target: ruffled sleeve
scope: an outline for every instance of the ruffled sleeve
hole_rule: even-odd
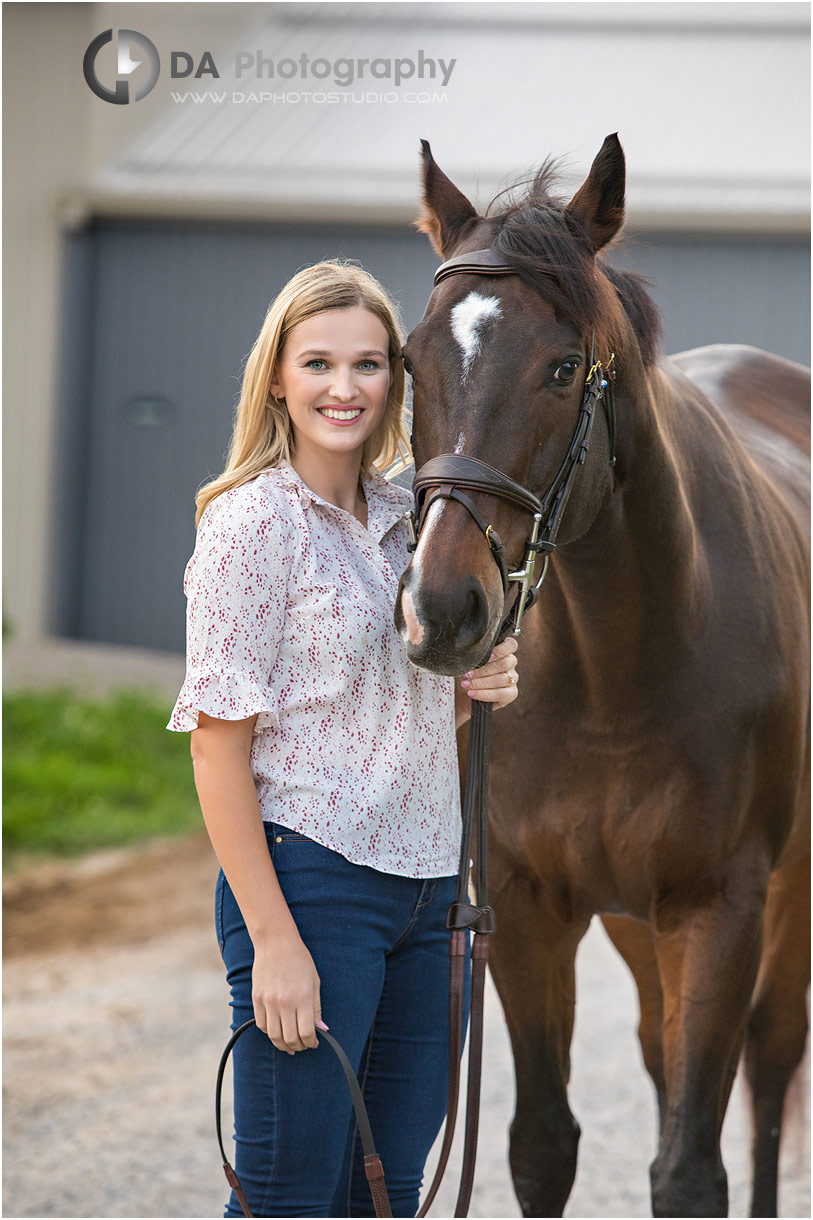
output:
[[[187,674],[166,729],[182,732],[197,728],[200,710],[217,719],[238,720],[257,714],[254,734],[279,726],[279,706],[270,680],[282,636],[287,598],[288,552],[288,531],[279,509],[254,481],[223,493],[208,504],[199,522],[195,548],[184,575],[184,588],[187,598]]]

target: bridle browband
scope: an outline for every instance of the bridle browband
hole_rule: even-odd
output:
[[[416,473],[413,481],[414,509],[407,514],[411,537],[408,550],[415,552],[430,505],[438,498],[454,499],[464,506],[485,536],[500,573],[505,598],[511,581],[518,583],[519,589],[513,607],[501,625],[485,656],[487,660],[494,646],[511,632],[519,636],[523,613],[535,602],[546,573],[550,554],[554,552],[561,518],[571,492],[576,472],[586,459],[597,403],[604,402],[611,452],[610,466],[615,463],[615,417],[612,384],[615,376],[614,357],[610,355],[606,370],[597,358],[595,337],[591,344],[591,362],[584,384],[584,395],[574,434],[558,473],[541,499],[506,475],[479,459],[456,454],[442,454],[426,462]],[[468,495],[461,488],[483,492],[508,500],[533,514],[533,526],[526,542],[523,567],[509,572],[503,543],[492,525],[488,525]],[[460,254],[444,262],[435,272],[434,287],[453,274],[503,275],[518,274],[516,268],[502,261],[498,253],[491,248]],[[541,551],[544,556],[541,573],[533,585],[536,557]]]

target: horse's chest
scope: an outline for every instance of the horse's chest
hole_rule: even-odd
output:
[[[551,732],[543,745],[523,758],[521,767],[494,767],[491,796],[491,820],[498,840],[517,864],[530,869],[553,893],[566,895],[566,905],[574,909],[635,914],[645,919],[662,873],[661,862],[671,827],[692,802],[686,773],[651,742],[620,733],[591,734],[572,730],[570,734]],[[511,754],[517,759],[516,739]],[[499,743],[493,757],[499,758]]]

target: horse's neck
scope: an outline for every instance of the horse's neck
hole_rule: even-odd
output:
[[[587,709],[600,718],[613,720],[635,705],[640,693],[659,687],[665,670],[677,671],[689,651],[704,611],[705,567],[691,513],[691,506],[673,443],[664,433],[659,416],[673,391],[657,371],[642,386],[643,392],[618,394],[618,478],[611,477],[600,511],[586,536],[557,550],[551,573],[550,628],[570,655],[577,654]]]

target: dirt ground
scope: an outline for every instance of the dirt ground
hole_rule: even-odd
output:
[[[4,900],[4,1068],[4,1215],[8,1217],[214,1217],[222,1215],[225,1187],[216,1147],[212,1110],[216,1065],[228,1035],[227,992],[211,919],[216,868],[206,836],[156,844],[144,850],[94,856],[75,864],[30,869],[8,880]],[[655,1149],[655,1104],[634,1036],[637,1014],[631,980],[597,924],[583,941],[578,963],[579,1001],[573,1051],[572,1106],[583,1128],[578,1176],[565,1214],[572,1217],[628,1217],[649,1215],[647,1167]],[[496,994],[488,986],[482,1118],[472,1217],[519,1216],[507,1164],[507,1130],[513,1107],[513,1075],[507,1035]],[[797,1086],[797,1121],[785,1140],[780,1211],[783,1216],[810,1216],[808,1074]],[[737,1082],[724,1131],[724,1156],[729,1175],[731,1216],[747,1215],[748,1139],[744,1099]],[[439,1217],[453,1214],[459,1145],[433,1213]]]

